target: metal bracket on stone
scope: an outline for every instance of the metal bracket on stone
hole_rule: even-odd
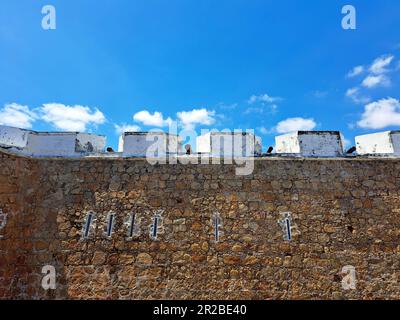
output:
[[[164,233],[164,229],[162,221],[162,214],[163,214],[165,210],[157,210],[154,215],[152,219],[152,222],[150,226],[150,238],[153,240],[157,240],[158,235]]]
[[[283,212],[285,213],[281,213],[281,215],[282,219],[278,221],[278,223],[282,228],[284,236],[285,237],[283,237],[285,241],[292,241],[293,237],[292,228],[292,220],[291,213],[289,212]]]
[[[111,238],[112,236],[113,231],[115,223],[116,216],[114,212],[112,211],[110,211],[107,216],[107,227],[105,231],[105,234],[107,238]]]
[[[82,240],[86,240],[90,238],[92,233],[92,237],[94,237],[93,232],[94,234],[95,230],[96,214],[92,211],[89,211],[85,219],[83,228],[82,233]]]
[[[6,226],[7,222],[7,215],[5,212],[4,214],[1,208],[0,210],[0,231]],[[3,238],[3,235],[0,235],[0,239]]]
[[[214,212],[214,213],[211,220],[213,228],[214,234],[214,240],[215,242],[219,242],[221,238],[222,234],[222,220],[219,212]]]
[[[131,240],[140,236],[140,225],[141,219],[138,214],[139,213],[133,212],[130,214],[129,214],[125,220],[125,223],[124,223],[127,229],[127,240]]]

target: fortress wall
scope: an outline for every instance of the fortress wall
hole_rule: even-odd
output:
[[[140,159],[29,159],[0,154],[0,209],[8,213],[7,222],[0,232],[0,298],[69,299],[299,299],[345,299],[356,298],[369,299],[400,298],[400,242],[400,159],[256,159],[254,173],[248,176],[236,176],[234,165],[151,165]],[[56,290],[44,290],[41,285],[43,265],[53,265],[58,273]],[[357,281],[355,290],[345,290],[342,286],[342,267],[351,265],[355,268]],[[90,211],[94,213],[87,239],[83,239],[85,222]],[[115,224],[110,238],[106,233],[110,211],[115,214]],[[290,242],[284,224],[284,212],[290,212]],[[159,214],[156,239],[152,239],[155,214]],[[135,224],[130,238],[130,217],[135,212]],[[217,223],[219,240],[215,240]]]

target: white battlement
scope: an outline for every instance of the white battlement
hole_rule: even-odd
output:
[[[372,155],[377,154],[400,155],[400,131],[387,131],[358,136],[355,138],[357,151],[358,155]]]
[[[75,157],[92,153],[104,152],[106,140],[105,136],[84,133],[72,132],[39,132],[4,126],[0,126],[0,146],[9,150],[29,156],[42,157]]]
[[[106,142],[106,137],[101,135],[75,132],[41,132],[0,125],[0,149],[27,156],[36,157],[106,157],[110,158],[127,157],[154,158],[165,157],[169,155],[183,157],[194,157],[196,153],[189,149],[184,152],[180,136],[159,131],[149,132],[126,132],[121,135],[119,140],[118,153],[109,148],[105,152]],[[275,137],[275,153],[267,152],[266,157],[320,157],[373,156],[400,157],[400,131],[388,131],[358,136],[355,139],[357,148],[351,148],[346,155],[343,144],[343,137],[339,131],[299,131]],[[197,153],[206,156],[213,157],[228,158],[262,156],[261,138],[249,132],[210,132],[196,138],[197,146]]]
[[[103,152],[105,147],[106,138],[103,136],[83,133],[45,132],[37,133],[39,132],[33,132],[28,135],[28,140],[25,152],[27,155],[34,156],[49,156],[72,157],[82,154],[87,154],[99,152]]]
[[[261,154],[261,138],[254,135],[254,134],[246,132],[210,132],[196,138],[197,150],[200,153],[209,154],[214,157],[247,157]]]
[[[126,132],[120,136],[119,141],[118,151],[121,152],[123,157],[163,157],[169,154],[175,154],[177,155],[182,153],[182,143],[179,136],[162,132]]]
[[[279,154],[295,154],[306,157],[335,157],[344,155],[343,144],[343,138],[339,131],[299,131],[275,137],[276,145],[276,152]]]
[[[28,138],[29,135],[32,131],[6,126],[0,125],[0,147],[20,149],[22,149],[26,147]]]

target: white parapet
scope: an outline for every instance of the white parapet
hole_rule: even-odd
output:
[[[276,145],[276,152],[279,154],[295,154],[306,157],[334,157],[344,155],[343,144],[343,138],[340,132],[336,131],[299,131],[275,137]]]
[[[125,132],[119,139],[119,144],[118,151],[122,153],[123,157],[152,157],[150,158],[164,157],[168,154],[174,154],[176,155],[182,153],[182,143],[180,137],[177,135],[160,132]]]
[[[355,137],[357,152],[359,155],[378,154],[385,154],[400,155],[400,131],[386,131],[382,132],[364,135],[358,136]]]
[[[0,147],[11,148],[22,149],[26,147],[28,136],[31,131],[7,126],[0,125]]]
[[[196,138],[197,151],[200,153],[204,153],[209,154],[214,157],[248,157],[261,154],[261,138],[251,133],[245,132],[210,132]]]
[[[74,157],[86,154],[103,152],[105,147],[106,139],[104,136],[83,133],[71,132],[31,132],[28,137],[27,145],[23,153],[32,156],[69,157]]]
[[[4,126],[0,126],[0,147],[8,149],[24,155],[38,157],[77,157],[88,154],[104,152],[105,144],[106,140],[105,136],[84,133],[70,132],[39,132]]]

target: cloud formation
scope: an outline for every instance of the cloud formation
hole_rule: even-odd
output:
[[[298,131],[307,131],[315,129],[316,125],[317,125],[313,118],[307,119],[299,117],[295,117],[297,118],[289,118],[278,123],[276,127],[276,131],[279,133],[283,134],[284,133],[288,133]]]
[[[146,126],[163,127],[167,126],[171,124],[172,120],[171,118],[164,119],[164,118],[161,112],[154,112],[152,115],[149,111],[145,110],[140,111],[133,115],[134,120],[141,123]]]
[[[384,75],[382,74],[378,74],[380,75],[370,75],[365,78],[362,83],[362,87],[363,86],[367,88],[372,88],[380,86],[389,86],[390,84],[390,79]]]
[[[246,110],[242,113],[246,115],[249,114],[262,114],[267,111],[268,113],[272,114],[277,112],[278,106],[275,104],[268,106],[266,111],[266,109],[265,106],[259,107],[250,107],[246,109]]]
[[[214,124],[215,122],[215,111],[211,111],[204,108],[200,109],[194,109],[190,111],[182,111],[177,113],[177,117],[183,127],[187,129],[194,129],[196,125],[200,124],[208,126]]]
[[[178,125],[186,129],[190,130],[194,129],[198,125],[204,125],[208,126],[214,124],[216,115],[215,111],[207,110],[205,107],[200,109],[193,109],[189,111],[181,111],[176,113],[177,121]],[[133,119],[137,122],[139,122],[146,126],[160,127],[165,127],[170,125],[174,122],[170,117],[164,118],[163,114],[157,111],[152,114],[148,110],[143,110],[133,115]]]
[[[87,127],[91,125],[95,126],[103,123],[107,120],[104,115],[101,111],[96,108],[92,109],[86,106],[77,105],[71,106],[66,105],[58,103],[49,103],[43,105],[39,110],[40,116],[42,120],[51,124],[58,129],[68,131],[78,131],[82,132],[86,131]]]
[[[28,129],[32,128],[32,124],[38,117],[35,112],[30,110],[28,106],[21,105],[16,103],[11,103],[9,104],[5,104],[3,108],[0,111],[0,124],[10,126],[21,128]]]
[[[253,95],[248,99],[248,103],[251,104],[258,103],[256,102],[267,103],[272,103],[277,102],[282,100],[282,98],[278,97],[274,97],[270,96],[267,94],[263,94],[259,95]]]
[[[357,122],[357,125],[362,128],[369,129],[381,129],[392,126],[400,126],[400,101],[396,99],[392,98],[386,98],[371,103],[365,106],[364,112],[362,115],[361,120]]]
[[[124,134],[122,133],[127,132],[137,132],[141,130],[141,128],[140,127],[136,125],[122,124],[120,125],[116,124],[114,125],[117,136],[118,135]]]
[[[370,102],[370,98],[361,94],[359,89],[358,87],[354,87],[349,89],[346,91],[346,97],[350,98],[357,104],[364,104]]]
[[[354,67],[347,75],[348,79],[354,77],[364,72],[364,70],[368,70],[368,73],[361,83],[360,86],[351,88],[346,91],[346,97],[351,98],[356,104],[363,103],[367,103],[371,100],[366,96],[360,92],[361,87],[370,90],[379,87],[387,87],[391,85],[391,80],[388,74],[392,70],[389,68],[391,64],[394,59],[394,55],[382,55],[373,61],[369,67],[365,67],[361,65]]]
[[[348,72],[347,77],[351,78],[361,74],[364,70],[364,66],[360,65],[355,67],[350,71]]]
[[[260,127],[257,128],[257,129],[261,134],[266,135],[271,133],[272,131],[273,130],[268,130],[266,127],[262,126]]]
[[[370,65],[369,71],[374,74],[380,74],[385,73],[389,71],[386,67],[388,67],[391,63],[393,61],[394,57],[393,55],[383,55],[375,59],[371,66]]]

